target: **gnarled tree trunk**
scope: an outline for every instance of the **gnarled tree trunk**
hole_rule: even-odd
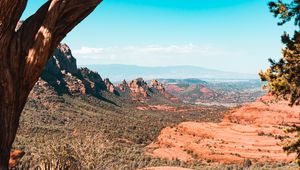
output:
[[[20,116],[26,102],[28,95],[40,76],[43,69],[48,59],[52,54],[58,44],[66,35],[70,31],[88,15],[89,15],[102,0],[49,0],[34,14],[22,23],[22,24],[16,31],[16,27],[23,12],[27,4],[27,0],[1,0],[0,3],[0,170],[7,170],[9,161],[10,151],[18,128]]]

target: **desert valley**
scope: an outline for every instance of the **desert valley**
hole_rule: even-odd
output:
[[[274,170],[300,170],[300,0],[236,0],[232,1],[224,0],[106,0],[0,0],[0,170]]]
[[[283,132],[286,125],[300,125],[299,106],[289,107],[286,101],[275,102],[273,97],[261,89],[262,84],[258,80],[209,82],[198,79],[166,79],[146,80],[139,78],[132,80],[124,80],[114,85],[108,78],[103,79],[100,74],[86,68],[78,68],[76,61],[69,47],[65,44],[60,44],[46,66],[40,79],[36,84],[31,93],[21,118],[17,137],[14,143],[9,166],[13,169],[47,168],[74,169],[105,169],[109,170],[120,169],[151,169],[174,170],[182,168],[195,169],[242,169],[246,168],[257,169],[297,169],[297,165],[292,161],[296,158],[294,154],[287,156],[280,144],[294,135]]]

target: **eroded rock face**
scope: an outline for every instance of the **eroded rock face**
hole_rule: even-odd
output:
[[[63,76],[65,77],[63,79],[66,83],[66,87],[67,87],[69,92],[72,94],[80,93],[83,94],[88,94],[90,92],[85,83],[84,84],[84,80],[79,79],[75,76],[73,76],[73,75],[69,73]]]
[[[125,79],[121,82],[122,83],[117,86],[118,87],[120,91],[125,92],[126,90],[130,90],[129,86],[126,81]]]
[[[76,59],[74,58],[70,49],[66,44],[61,44],[55,49],[53,57],[50,58],[53,60],[53,61],[47,64],[45,70],[50,71],[54,70],[53,71],[57,72],[58,70],[63,72],[72,74],[73,75],[77,75],[78,73],[77,65],[76,63]],[[52,67],[55,66],[56,68],[56,69]]]
[[[116,90],[114,85],[110,82],[109,78],[105,78],[107,79],[104,79],[104,82],[106,86],[108,91],[112,93],[116,93]]]
[[[132,80],[129,84],[129,88],[131,89],[133,96],[138,97],[147,97],[149,96],[148,91],[149,91],[149,87],[145,81],[141,78],[137,78],[139,79]]]
[[[49,59],[47,64],[41,76],[42,80],[48,83],[48,85],[52,86],[58,94],[89,94],[98,97],[100,96],[101,91],[106,90],[106,86],[100,75],[96,72],[94,72],[86,68],[77,69],[76,59],[74,58],[70,49],[66,44],[60,44],[56,49],[53,56]],[[37,83],[40,84],[42,83]]]
[[[133,80],[128,84],[124,79],[121,84],[115,86],[108,78],[103,80],[100,75],[96,72],[92,71],[87,68],[77,68],[76,59],[74,58],[70,49],[66,44],[60,44],[55,51],[53,56],[49,60],[42,74],[40,82],[43,81],[47,83],[36,83],[40,88],[45,88],[49,86],[53,87],[54,91],[59,95],[64,94],[83,94],[90,95],[101,98],[102,92],[107,91],[115,95],[120,96],[127,100],[129,99],[142,101],[154,96],[158,96],[167,98],[173,101],[178,100],[176,98],[165,91],[164,85],[156,80],[151,80],[150,86],[141,78]],[[39,86],[45,85],[45,87],[41,87]]]
[[[161,93],[165,93],[165,89],[164,85],[156,80],[152,80],[151,83],[150,87],[152,87],[157,90],[161,92]]]
[[[133,80],[129,83],[129,87],[131,90],[134,96],[140,96],[147,97],[155,95],[164,95],[165,91],[165,89],[162,83],[158,82],[157,80],[153,80],[150,82],[150,86],[148,85],[146,81],[145,82],[142,78],[138,78],[138,79]]]
[[[42,74],[42,80],[48,83],[48,85],[52,86],[58,94],[89,94],[98,97],[101,95],[101,91],[105,90],[119,96],[121,95],[125,98],[131,98],[134,100],[143,100],[152,96],[159,96],[168,97],[176,102],[177,99],[166,92],[163,84],[155,80],[151,80],[150,86],[141,78],[133,80],[128,84],[124,79],[121,84],[115,86],[108,78],[103,80],[99,74],[90,70],[87,68],[77,68],[76,59],[74,58],[70,49],[66,44],[60,44],[55,51],[53,57],[50,58]]]
[[[149,99],[152,98],[156,98],[157,100],[157,97],[162,99],[163,98],[173,102],[180,102],[180,100],[176,97],[167,92],[166,91],[164,85],[156,80],[154,80],[150,81],[150,85],[149,86],[145,80],[141,78],[137,78],[137,79],[130,81],[131,82],[127,85],[126,81],[122,81],[124,82],[120,85],[119,86],[120,89],[126,90],[127,88],[128,87],[131,92],[131,96],[132,95],[134,99],[141,100]]]
[[[178,102],[176,103],[180,102],[179,98],[176,97],[170,93],[167,92],[165,88],[164,84],[161,83],[156,80],[152,80],[151,83],[150,87],[153,94],[154,93],[155,93],[168,99],[173,102]]]
[[[97,72],[92,71],[87,68],[81,68],[79,69],[81,78],[82,79],[88,94],[99,95],[101,91],[107,90],[105,89],[107,88],[105,84],[105,83],[101,77]]]
[[[282,127],[286,124],[293,124],[300,125],[300,106],[289,107],[287,102],[282,101],[278,103],[274,103],[264,104],[273,97],[266,96],[256,102],[248,104],[240,108],[231,111],[224,119],[221,123],[214,123],[184,122],[174,128],[169,127],[164,129],[156,141],[148,146],[147,153],[155,157],[174,159],[179,159],[184,161],[195,160],[205,160],[211,162],[230,164],[243,164],[247,158],[252,162],[290,162],[296,158],[294,154],[288,156],[283,151],[280,145],[281,141],[275,136],[286,136],[292,134],[284,134]]]

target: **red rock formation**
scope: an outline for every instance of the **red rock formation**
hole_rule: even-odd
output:
[[[126,82],[123,82],[120,86],[119,84],[119,88],[124,89],[126,87],[125,89],[130,89],[129,90],[134,100],[143,100],[153,98],[158,99],[162,99],[166,101],[176,102],[180,102],[180,100],[176,97],[165,91],[164,85],[156,80],[152,80],[150,83],[150,87],[142,78],[138,78],[138,79],[133,80],[128,84],[128,88],[127,88]]]
[[[41,77],[43,81],[47,82],[49,86],[53,87],[58,94],[87,94],[92,95],[96,97],[100,96],[101,91],[106,90],[106,86],[100,75],[86,68],[77,69],[76,59],[72,55],[70,48],[65,44],[60,44],[55,51],[53,57],[50,58],[45,68]]]
[[[138,97],[149,97],[149,94],[147,93],[149,89],[148,85],[147,84],[142,78],[137,78],[139,79],[132,80],[129,84],[129,88],[131,89],[132,93],[133,96]]]
[[[91,95],[99,98],[103,98],[102,91],[108,91],[118,96],[122,96],[124,99],[143,100],[147,100],[152,97],[156,96],[158,97],[162,97],[171,101],[178,102],[179,99],[170,94],[165,91],[164,85],[156,80],[151,80],[150,86],[141,78],[133,80],[128,84],[125,80],[120,84],[115,86],[108,78],[104,80],[101,77],[97,72],[92,71],[87,68],[77,68],[76,59],[72,55],[70,48],[65,44],[60,44],[55,51],[54,55],[49,60],[44,70],[40,81],[46,82],[47,86],[41,88],[52,87],[56,93],[60,95],[63,94],[76,95],[80,94]],[[42,83],[36,83],[42,85],[46,85]]]
[[[159,92],[164,93],[165,93],[165,89],[164,85],[156,80],[152,80],[151,83],[150,87],[152,87],[159,91]]]
[[[50,58],[44,70],[52,74],[58,75],[61,73],[59,72],[69,73],[73,75],[77,75],[78,71],[77,67],[76,60],[73,56],[69,47],[65,44],[61,44],[55,49],[53,57]]]
[[[76,77],[81,80],[84,84],[86,91],[87,94],[91,94],[95,96],[97,96],[99,95],[101,91],[106,90],[106,86],[104,81],[102,79],[100,75],[96,72],[92,71],[87,68],[81,68],[80,70],[79,68],[80,74],[81,75]]]
[[[179,98],[178,98],[171,94],[167,92],[166,91],[165,86],[161,83],[156,80],[152,80],[151,82],[151,86],[150,86],[152,89],[152,91],[157,91],[157,93],[158,93],[162,96],[168,99],[173,102],[177,102],[176,103],[180,102]]]
[[[290,108],[287,102],[284,102],[264,104],[267,100],[262,98],[262,101],[251,103],[233,111],[227,115],[221,123],[208,123],[186,122],[182,123],[174,128],[165,128],[155,142],[148,146],[148,154],[157,157],[173,159],[176,158],[186,161],[197,159],[228,164],[234,163],[242,164],[244,160],[249,159],[254,162],[264,163],[265,161],[274,162],[288,162],[294,160],[294,155],[287,156],[283,151],[281,146],[279,145],[281,141],[275,137],[278,136],[286,136],[281,127],[285,124],[295,124],[300,125],[300,118],[299,114],[300,110],[300,106]]]
[[[16,166],[20,160],[25,154],[26,153],[20,150],[15,150],[11,151],[11,153],[9,163],[9,167],[12,168]]]
[[[171,95],[166,92],[163,84],[155,80],[152,81],[150,86],[141,78],[133,80],[128,84],[125,80],[120,84],[115,86],[109,79],[103,80],[100,75],[96,72],[92,71],[87,68],[77,68],[76,59],[72,55],[70,48],[65,44],[60,44],[55,51],[54,55],[49,60],[44,70],[40,81],[43,81],[47,83],[47,86],[41,88],[52,87],[56,93],[60,95],[63,94],[76,95],[80,94],[91,95],[103,99],[102,92],[104,91],[108,91],[127,100],[127,99],[140,100],[147,100],[154,96],[163,97],[168,99],[172,101],[178,101],[178,98]],[[41,85],[44,83],[36,83]]]
[[[67,87],[69,92],[73,94],[76,93],[86,94],[87,90],[84,83],[83,82],[83,81],[74,76],[69,73],[65,75],[64,76],[64,80],[66,83],[66,87]]]
[[[118,88],[121,89],[119,90],[123,92],[126,91],[127,88],[128,90],[129,86],[126,81],[125,79],[124,79],[121,84],[118,85]]]
[[[108,91],[112,93],[116,93],[115,87],[110,81],[107,77],[105,80],[104,78],[104,82],[106,86]]]

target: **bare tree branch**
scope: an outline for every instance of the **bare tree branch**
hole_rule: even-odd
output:
[[[18,36],[20,36],[23,42],[22,45],[24,50],[28,52],[25,58],[25,63],[24,82],[35,82],[38,78],[42,70],[53,50],[66,35],[69,32],[79,23],[95,9],[98,4],[102,2],[102,0],[53,0],[47,2],[33,15],[26,20],[23,24],[18,32]],[[28,84],[27,87],[31,88],[35,84]]]

